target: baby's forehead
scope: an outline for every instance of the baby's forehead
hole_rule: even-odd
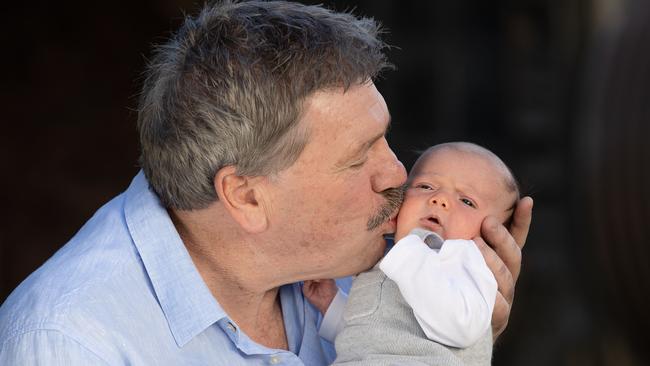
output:
[[[434,165],[440,168],[440,162],[444,162],[441,168],[448,170],[463,169],[456,163],[461,161],[464,163],[471,165],[475,164],[480,165],[488,170],[505,178],[510,176],[508,169],[496,156],[490,155],[480,150],[468,150],[449,147],[437,147],[435,146],[422,153],[413,166],[409,176],[428,173]]]

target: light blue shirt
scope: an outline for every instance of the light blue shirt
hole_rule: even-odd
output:
[[[321,315],[302,297],[301,284],[285,285],[279,290],[289,350],[270,349],[254,342],[229,318],[204,283],[164,208],[151,190],[141,171],[126,191],[102,207],[66,245],[21,284],[0,307],[0,365],[296,365],[325,365],[331,363],[335,356],[333,345],[317,336]],[[338,282],[345,290],[349,289],[350,278]]]

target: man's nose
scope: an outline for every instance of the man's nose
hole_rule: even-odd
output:
[[[379,169],[372,179],[372,187],[375,192],[384,192],[386,189],[399,187],[405,183],[407,177],[406,175],[406,171],[403,165],[397,158],[384,139],[384,152],[381,158],[383,163],[379,165]]]

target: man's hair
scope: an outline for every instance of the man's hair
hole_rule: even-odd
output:
[[[142,149],[140,163],[151,186],[165,207],[184,210],[203,209],[218,198],[213,183],[216,171],[232,164],[240,175],[259,176],[275,173],[294,164],[307,142],[310,131],[299,123],[305,99],[316,91],[365,83],[373,79],[385,68],[390,66],[384,53],[386,45],[380,38],[380,27],[373,19],[357,17],[349,13],[339,13],[320,7],[281,1],[266,2],[258,1],[243,2],[221,1],[204,7],[198,16],[186,18],[180,29],[164,44],[157,46],[148,68],[139,104],[138,125]]]

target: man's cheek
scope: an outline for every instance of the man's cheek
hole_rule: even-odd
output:
[[[366,221],[374,212],[372,209],[372,202],[366,202],[362,201],[358,195],[352,195],[340,199],[337,205],[331,207],[336,207],[335,214],[340,220],[356,220],[363,217]]]

